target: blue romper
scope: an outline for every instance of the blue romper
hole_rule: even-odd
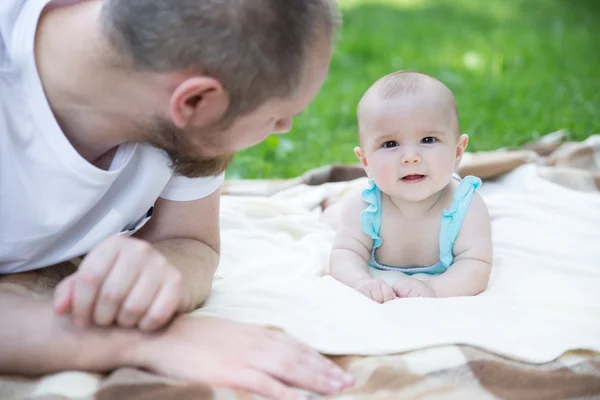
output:
[[[423,267],[398,267],[382,265],[375,260],[375,250],[382,245],[382,239],[378,236],[381,224],[381,192],[372,179],[369,183],[369,187],[362,192],[362,199],[370,205],[361,213],[361,225],[363,232],[370,236],[373,240],[369,266],[382,270],[400,271],[409,275],[420,273],[435,275],[443,273],[452,265],[454,259],[453,252],[453,247],[474,192],[482,183],[479,178],[472,176],[466,176],[460,183],[454,195],[450,210],[443,210],[439,236],[440,260],[431,266]]]

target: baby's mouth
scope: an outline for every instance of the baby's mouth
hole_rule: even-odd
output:
[[[425,175],[417,174],[410,174],[401,178],[402,181],[408,183],[415,183],[419,182],[425,178]]]

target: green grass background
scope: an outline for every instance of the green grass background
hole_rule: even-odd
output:
[[[262,144],[237,154],[227,174],[227,178],[272,178],[296,176],[311,168],[332,163],[352,163],[356,161],[353,151],[356,141],[356,106],[364,91],[379,77],[398,69],[414,69],[433,75],[448,85],[457,98],[462,132],[470,134],[469,152],[516,146],[544,134],[560,129],[567,129],[575,141],[600,132],[600,0],[339,0],[343,18],[343,26],[337,42],[329,75],[320,93],[303,114],[295,119],[292,131],[286,135],[273,135]]]

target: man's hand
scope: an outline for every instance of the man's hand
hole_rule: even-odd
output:
[[[160,334],[149,334],[150,341],[143,339],[129,349],[125,355],[124,363],[148,369],[181,380],[202,382],[215,387],[225,387],[244,390],[278,400],[299,400],[299,393],[290,387],[296,387],[323,394],[332,394],[353,385],[354,379],[340,368],[314,350],[292,339],[285,334],[254,325],[235,322],[217,318],[186,315],[177,318]]]
[[[399,298],[418,297],[437,297],[435,292],[427,283],[417,279],[413,278],[405,278],[395,283],[392,287],[393,291]]]
[[[70,318],[57,316],[46,299],[20,295],[0,290],[0,319],[3,323],[0,335],[0,374],[40,375],[69,370],[104,372],[123,367],[143,368],[184,381],[204,383],[212,386],[242,389],[278,400],[299,399],[299,393],[292,386],[323,394],[335,393],[352,385],[354,379],[317,352],[282,333],[257,326],[217,318],[188,315],[179,315],[163,330],[152,332],[116,327],[102,328],[98,327],[80,328],[74,325]]]
[[[365,278],[360,280],[355,284],[354,288],[361,293],[367,297],[379,303],[383,303],[392,300],[396,298],[395,294],[391,287],[384,281],[376,279],[369,278]]]
[[[88,254],[80,265],[78,271],[61,282],[56,289],[54,297],[54,311],[59,314],[70,313],[75,323],[82,328],[92,323],[102,326],[108,326],[115,323],[124,327],[137,327],[146,331],[155,330],[164,326],[184,304],[185,296],[181,273],[168,262],[166,258],[145,241],[128,237],[113,237],[106,240]]]

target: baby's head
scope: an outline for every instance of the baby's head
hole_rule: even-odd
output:
[[[358,124],[360,147],[355,148],[355,152],[369,176],[385,194],[411,201],[421,201],[438,192],[448,185],[467,145],[468,137],[460,134],[456,102],[452,92],[440,81],[421,73],[409,71],[399,71],[383,77],[373,84],[363,96],[358,106]]]

